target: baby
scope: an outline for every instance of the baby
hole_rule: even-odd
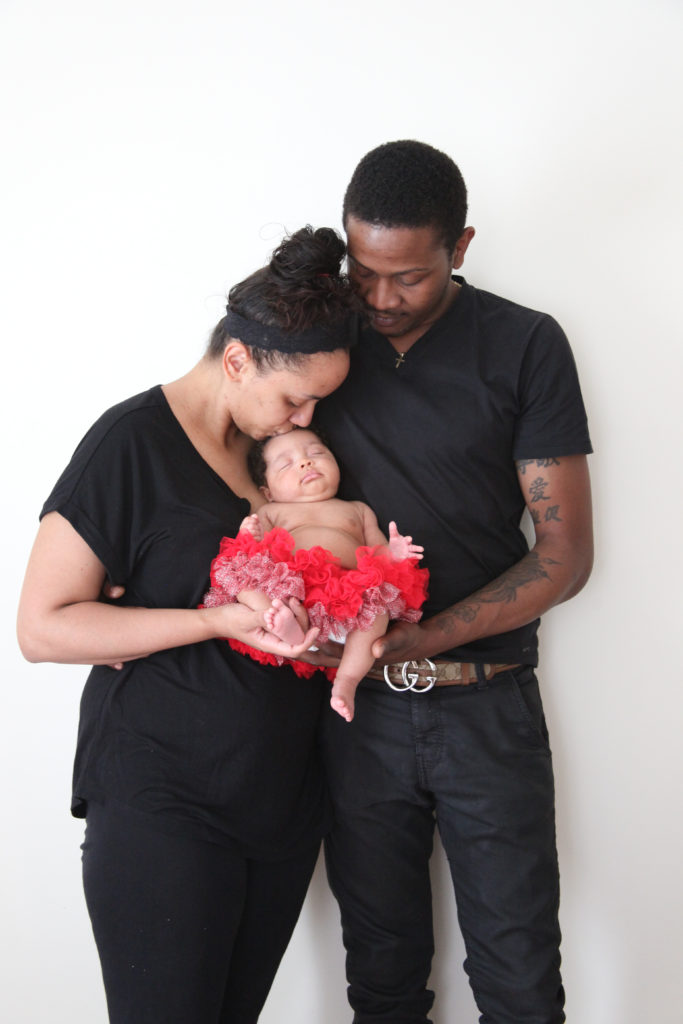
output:
[[[362,502],[337,499],[340,471],[333,454],[312,429],[296,429],[258,443],[250,454],[250,470],[268,503],[244,520],[236,540],[224,538],[220,553],[212,565],[212,589],[203,599],[207,605],[235,599],[262,613],[264,628],[292,646],[302,641],[308,622],[319,629],[318,644],[330,639],[344,641],[344,651],[333,681],[331,706],[349,722],[353,717],[355,688],[373,664],[372,643],[385,633],[390,617],[418,622],[426,595],[427,571],[416,567],[424,549],[412,543],[412,538],[400,536],[394,522],[389,525],[389,540],[381,533],[374,512]],[[304,675],[316,670],[297,661]]]

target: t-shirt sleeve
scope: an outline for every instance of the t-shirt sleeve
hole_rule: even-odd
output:
[[[111,583],[126,584],[135,556],[135,524],[140,515],[133,503],[135,477],[145,470],[140,464],[140,453],[128,415],[112,421],[109,414],[105,414],[84,437],[42,508],[41,517],[52,511],[58,511],[75,529],[104,565]]]
[[[550,317],[544,316],[533,331],[522,362],[519,381],[520,412],[516,427],[513,448],[514,459],[532,458],[576,454],[589,454],[592,450],[585,409],[574,359],[568,340],[559,325]]]

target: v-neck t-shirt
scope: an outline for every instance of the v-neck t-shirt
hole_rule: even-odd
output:
[[[298,678],[289,667],[263,666],[231,650],[225,641],[216,639],[163,651],[127,663],[119,671],[104,665],[92,668],[83,692],[73,783],[72,814],[85,817],[88,801],[118,802],[138,813],[143,822],[157,829],[207,839],[262,859],[283,859],[310,845],[326,828],[327,809],[316,738],[319,717],[329,689],[320,672],[311,681]],[[109,582],[126,587],[120,605],[196,609],[209,585],[209,569],[223,535],[235,536],[250,504],[235,494],[198,453],[173,414],[159,386],[109,409],[85,435],[40,513],[56,511],[65,517],[103,563]]]
[[[319,404],[316,417],[339,461],[343,473],[339,497],[363,500],[373,508],[385,533],[391,519],[426,550],[421,565],[430,571],[429,596],[423,609],[425,619],[468,597],[519,561],[529,550],[520,523],[525,506],[517,477],[516,460],[555,458],[592,451],[575,364],[566,336],[553,318],[473,287],[459,276],[460,294],[449,310],[410,347],[402,363],[388,339],[368,326],[351,352],[351,370],[342,387]],[[442,656],[464,661],[537,664],[537,620],[528,625],[445,652]]]

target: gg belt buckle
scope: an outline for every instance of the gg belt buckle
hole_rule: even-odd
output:
[[[427,692],[433,688],[436,682],[437,675],[433,674],[426,676],[426,685],[418,686],[420,667],[423,663],[432,673],[436,673],[436,666],[430,659],[426,658],[422,662],[414,661],[407,661],[402,664],[401,670],[402,684],[396,684],[391,681],[389,674],[389,669],[393,666],[387,665],[384,666],[384,678],[388,686],[399,693],[408,690],[418,693]],[[413,671],[408,671],[409,666],[412,667]]]

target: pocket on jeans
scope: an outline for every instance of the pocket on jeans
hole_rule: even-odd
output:
[[[525,732],[534,743],[542,745],[544,749],[549,750],[549,737],[540,694],[537,681],[534,677],[527,682],[520,683],[513,675],[511,681],[510,690],[511,698],[514,702],[520,725],[524,728]]]

